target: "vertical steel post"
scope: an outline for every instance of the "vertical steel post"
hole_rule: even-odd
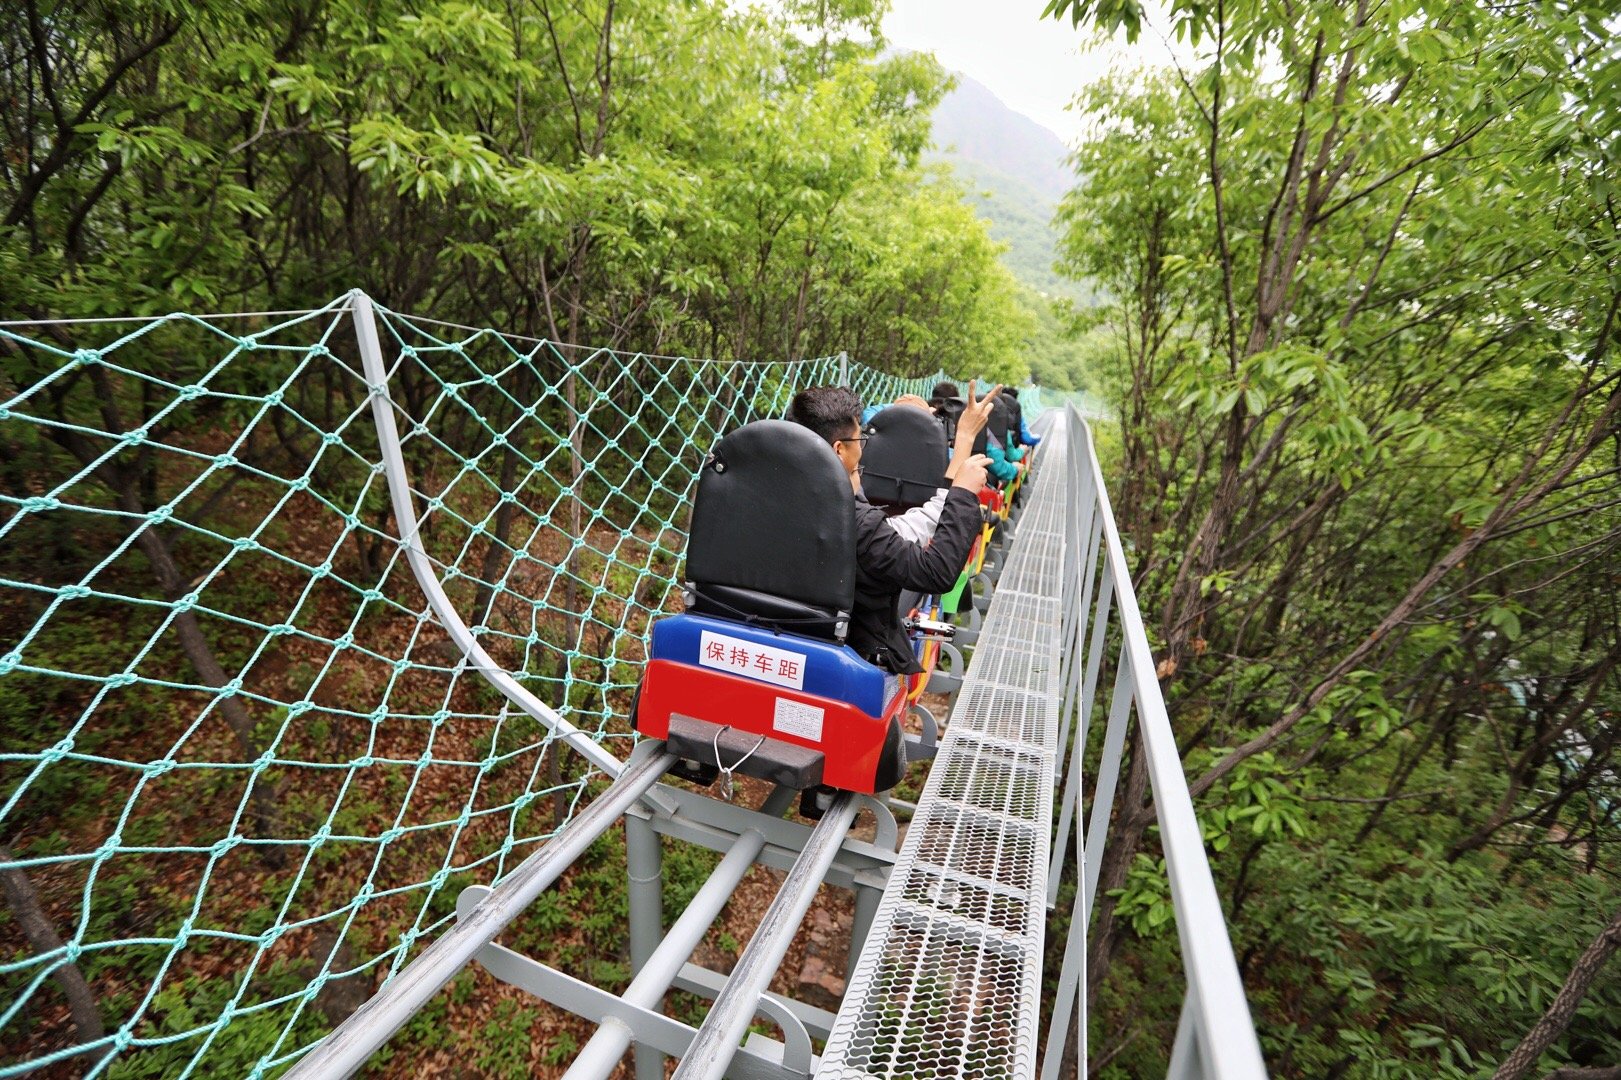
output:
[[[641,974],[663,938],[662,869],[662,842],[649,820],[633,812],[625,817],[628,886],[629,940],[633,977]],[[664,1055],[651,1046],[638,1043],[635,1048],[635,1069],[637,1080],[662,1080],[664,1073]],[[648,1005],[651,1009],[662,1005],[662,994],[658,994]]]
[[[1190,983],[1185,995],[1167,1070],[1167,1080],[1202,1080],[1204,1072],[1197,1042],[1197,988]]]

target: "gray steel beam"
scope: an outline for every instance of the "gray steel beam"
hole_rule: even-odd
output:
[[[516,917],[523,911],[639,798],[646,794],[677,759],[662,752],[662,743],[649,743],[629,760],[619,778],[565,825],[554,837],[499,882],[482,903],[385,984],[381,990],[310,1051],[286,1075],[287,1080],[328,1080],[351,1075]]]
[[[674,1080],[721,1080],[739,1049],[739,1040],[759,1007],[759,1003],[847,835],[859,806],[851,793],[837,794],[789,873],[675,1073]]]

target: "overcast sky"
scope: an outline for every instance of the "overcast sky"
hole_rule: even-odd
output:
[[[1106,73],[1114,61],[1164,63],[1168,54],[1157,36],[1147,26],[1135,46],[1127,47],[1122,39],[1096,47],[1087,31],[1070,27],[1068,20],[1040,19],[1046,0],[895,0],[884,25],[884,35],[892,46],[933,53],[947,69],[962,72],[989,87],[1006,105],[1051,129],[1069,144],[1079,132],[1076,118],[1065,109],[1078,88]]]

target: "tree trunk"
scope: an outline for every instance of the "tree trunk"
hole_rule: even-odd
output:
[[[25,871],[11,866],[0,868],[0,888],[25,939],[36,955],[46,955],[63,949],[65,944],[41,908],[36,890]],[[96,1043],[106,1036],[94,994],[76,963],[65,960],[54,967],[52,976],[67,998],[78,1041],[86,1045]],[[11,863],[16,859],[8,845],[0,843],[0,861]],[[90,1052],[89,1061],[99,1060],[111,1047]]]
[[[1617,909],[1608,924],[1590,944],[1576,962],[1570,974],[1545,1013],[1503,1062],[1493,1076],[1493,1080],[1521,1080],[1567,1027],[1588,990],[1606,961],[1621,945],[1621,909]]]

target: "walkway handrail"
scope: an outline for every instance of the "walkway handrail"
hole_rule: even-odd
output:
[[[1266,1070],[1135,595],[1129,570],[1088,425],[1072,405],[1066,408],[1072,517],[1066,632],[1073,647],[1067,651],[1065,717],[1078,717],[1049,882],[1053,899],[1072,820],[1081,846],[1080,769],[1112,612],[1120,643],[1103,751],[1082,852],[1082,872],[1042,1075],[1055,1077],[1076,1004],[1084,1019],[1086,931],[1096,899],[1098,872],[1109,832],[1130,717],[1134,709],[1152,792],[1187,982],[1186,995],[1167,1076],[1261,1080]],[[1086,1071],[1085,1023],[1080,1024],[1080,1070]]]

